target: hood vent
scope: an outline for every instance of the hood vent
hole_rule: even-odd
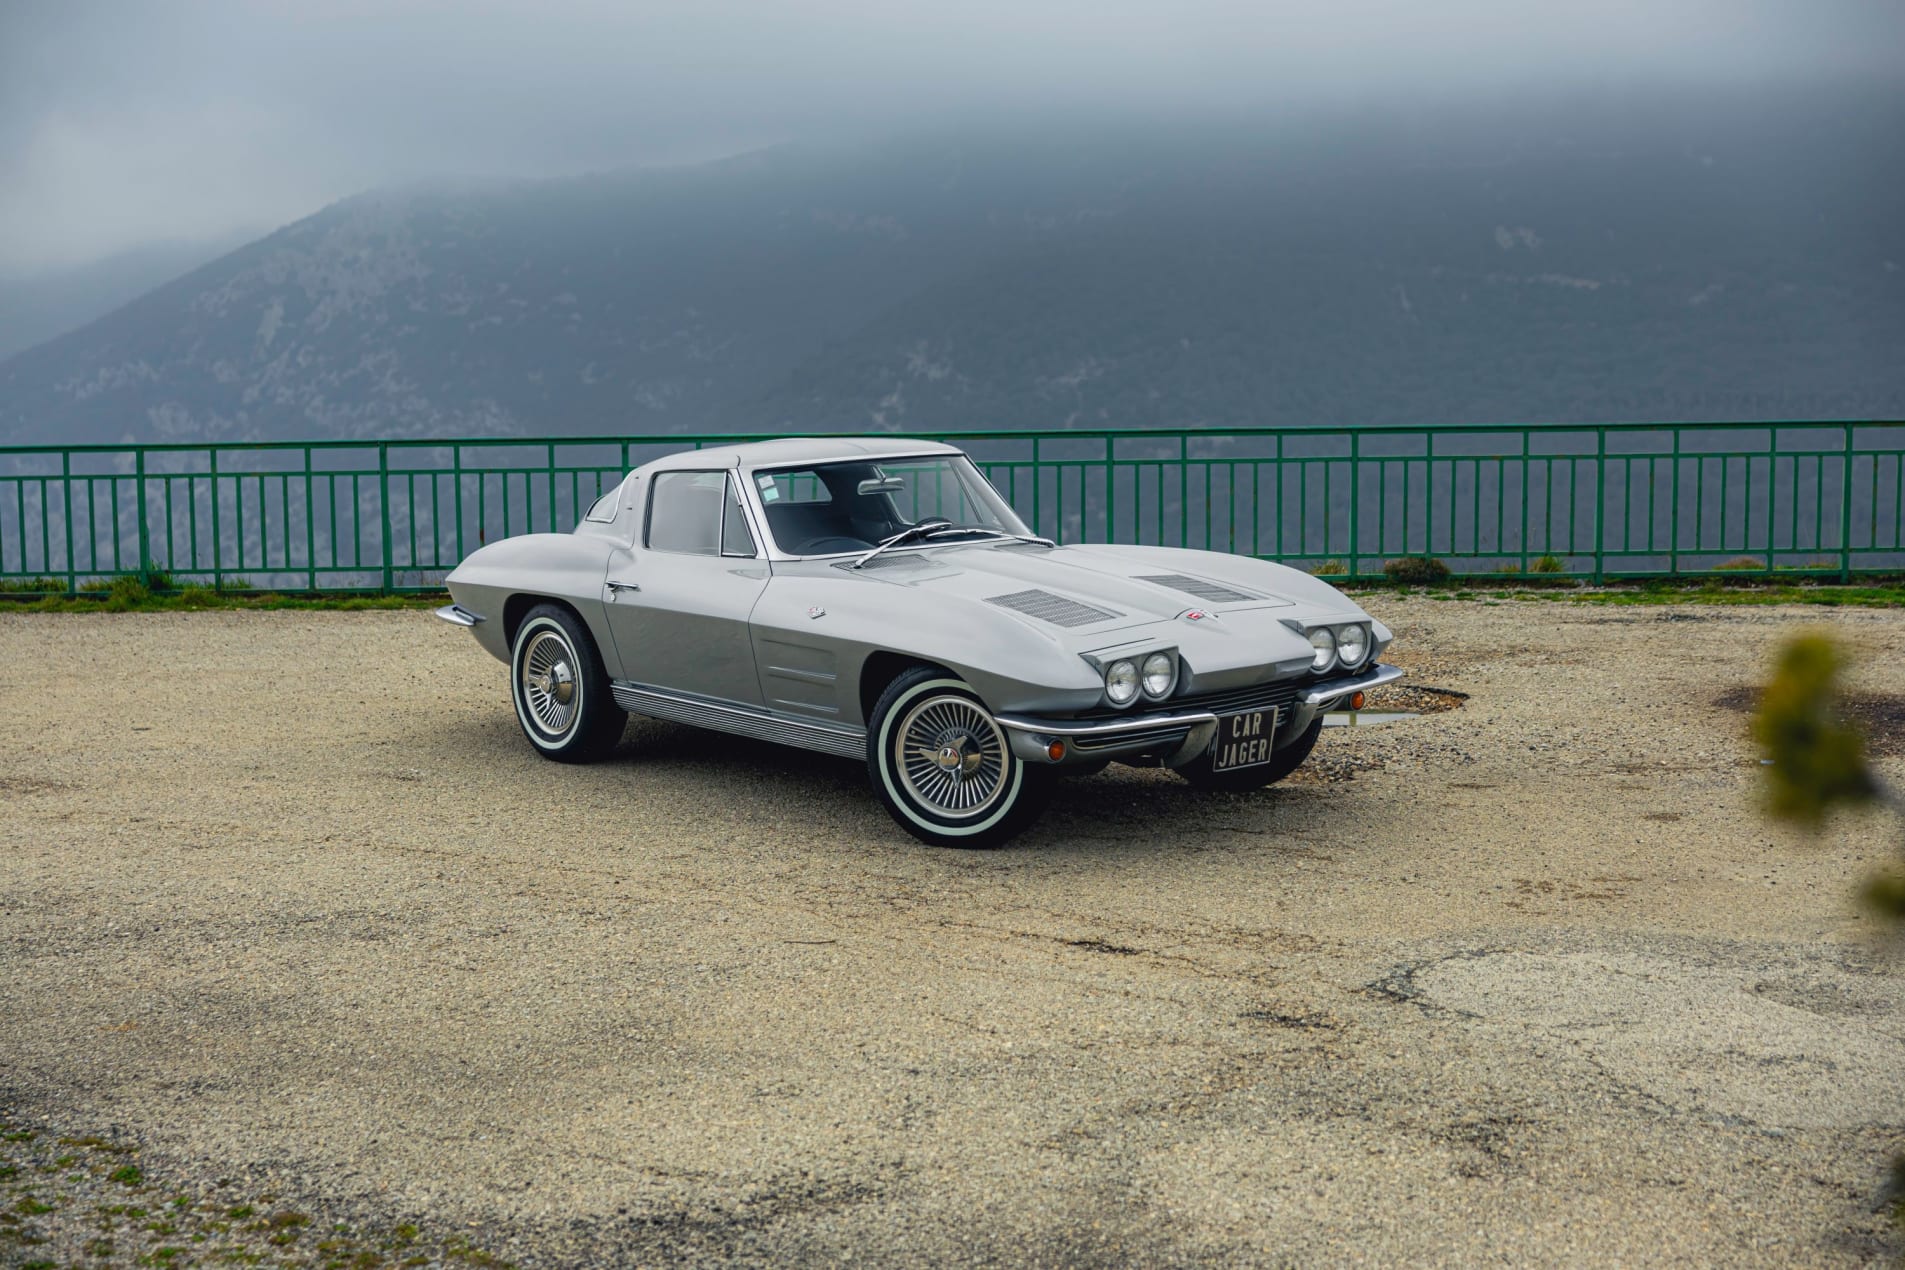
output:
[[[1241,602],[1263,598],[1210,581],[1185,575],[1165,575],[1139,576],[1135,580],[1178,591],[1212,603],[1228,603]]]
[[[1039,589],[1031,589],[1014,593],[987,598],[988,602],[1060,627],[1079,627],[1122,616],[1118,612],[1089,605]]]

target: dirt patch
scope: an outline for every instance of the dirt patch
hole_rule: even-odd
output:
[[[1440,713],[1460,708],[1468,699],[1468,694],[1449,689],[1399,682],[1373,690],[1368,695],[1368,709],[1380,711],[1410,712],[1419,714]]]
[[[1873,755],[1888,756],[1905,753],[1905,694],[1863,693],[1841,693],[1839,705],[1843,717],[1863,733],[1869,750]],[[1739,714],[1753,714],[1758,708],[1762,690],[1757,686],[1741,685],[1722,692],[1712,702],[1718,708]]]

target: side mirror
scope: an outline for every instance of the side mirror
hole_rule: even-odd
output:
[[[904,478],[895,476],[880,478],[869,478],[859,481],[857,485],[857,494],[866,495],[881,493],[901,493],[906,489]]]

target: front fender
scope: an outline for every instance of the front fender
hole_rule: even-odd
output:
[[[985,604],[870,584],[860,579],[777,575],[766,588],[751,617],[756,638],[823,650],[836,676],[839,719],[865,725],[858,689],[867,660],[876,653],[889,652],[944,666],[967,682],[993,712],[1023,711],[1074,712],[1098,704],[1103,683],[1091,667],[1061,640],[1044,634]]]
[[[606,622],[603,587],[613,543],[604,538],[566,534],[530,534],[499,540],[472,552],[445,580],[455,604],[485,619],[470,628],[481,646],[504,663],[510,658],[509,637],[505,616],[510,598],[517,596],[545,597],[570,604],[588,627],[611,677],[619,677],[620,669]]]

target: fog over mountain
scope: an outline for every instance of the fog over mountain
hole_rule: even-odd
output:
[[[1905,119],[1898,93],[1866,90],[1571,96],[1516,112],[1227,114],[1009,136],[990,129],[833,149],[783,147],[709,164],[538,181],[418,184],[349,198],[178,279],[103,319],[0,364],[0,439],[18,442],[854,429],[1205,426],[1289,423],[1901,416],[1905,406],[1905,162],[1891,143]]]
[[[9,0],[0,24],[0,440],[109,440],[839,428],[1216,425],[1330,421],[1889,415],[1901,413],[1901,75],[1905,7],[1894,0],[1446,0],[1350,0],[1326,7],[1298,0],[967,0],[963,3],[580,0],[336,0]],[[285,227],[176,276],[133,268],[165,242],[214,241],[256,224]]]
[[[156,242],[120,251],[99,260],[40,271],[25,276],[0,278],[0,362],[20,351],[77,328],[120,307],[160,285],[255,238],[255,232],[203,242]]]

